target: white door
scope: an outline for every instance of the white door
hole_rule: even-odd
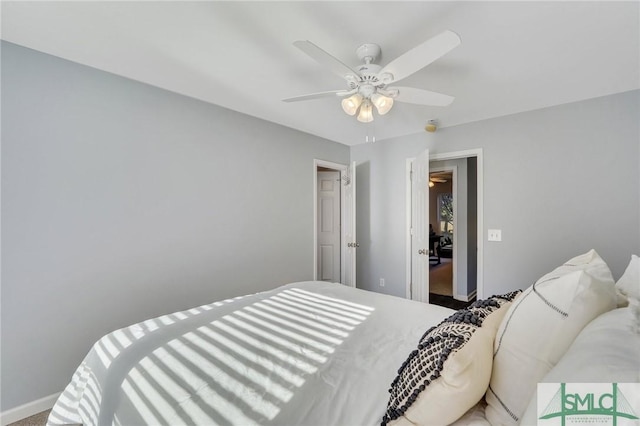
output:
[[[356,250],[359,245],[356,240],[356,167],[355,162],[352,162],[348,170],[342,172],[342,187],[344,196],[343,201],[343,227],[344,235],[343,258],[343,278],[342,283],[352,287],[356,287]]]
[[[336,171],[323,171],[317,173],[317,192],[318,196],[317,209],[317,257],[317,279],[321,281],[340,282],[340,276],[341,272],[340,263],[341,257],[340,242],[340,209],[341,181],[340,172]]]
[[[429,150],[425,150],[418,155],[412,163],[411,174],[411,299],[428,303],[429,299],[429,229],[428,225],[429,205],[429,189],[428,185],[429,175]]]

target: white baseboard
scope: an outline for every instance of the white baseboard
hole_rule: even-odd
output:
[[[12,423],[49,409],[53,407],[61,392],[53,394],[0,413],[0,425],[5,426]]]
[[[471,294],[467,295],[458,295],[454,298],[457,300],[468,302],[474,298],[476,297],[477,291],[478,290],[473,290]]]

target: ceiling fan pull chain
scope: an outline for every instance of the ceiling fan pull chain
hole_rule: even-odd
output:
[[[366,124],[365,141],[368,144],[371,140],[371,144],[376,142],[375,131],[375,125],[373,121],[371,122]],[[373,129],[373,131],[370,138],[370,129]]]

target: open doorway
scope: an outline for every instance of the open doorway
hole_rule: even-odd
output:
[[[482,149],[430,155],[427,150],[407,162],[407,297],[416,300],[427,301],[454,308],[468,304],[477,297],[483,298],[483,282],[482,197]],[[415,197],[416,186],[427,188],[429,178],[435,178],[440,181],[451,180],[450,197],[439,193],[447,194],[449,189],[441,191],[426,191],[424,203]],[[440,267],[443,276],[448,262],[450,266],[451,286],[445,295],[433,294],[433,285],[437,288],[437,283],[430,283],[435,278],[433,273]],[[416,226],[420,218],[434,227],[429,236],[422,237],[420,226]],[[422,164],[425,152],[427,156],[427,166],[419,166],[416,170],[416,163]],[[438,207],[449,210],[438,212]],[[428,263],[426,256],[420,256],[421,252],[428,255]],[[422,242],[416,242],[416,238],[422,238]]]
[[[436,166],[433,161],[430,165],[429,180],[429,222],[430,226],[429,265],[429,287],[430,299],[439,299],[433,296],[441,296],[453,298],[457,291],[454,286],[457,282],[454,278],[455,269],[453,262],[457,259],[453,250],[456,225],[457,189],[457,166]]]
[[[319,160],[314,160],[313,173],[314,220],[313,275],[314,280],[341,283],[355,288],[356,255],[355,251],[358,246],[355,237],[355,164],[346,165]]]

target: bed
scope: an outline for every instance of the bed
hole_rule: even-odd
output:
[[[419,425],[452,424],[462,426],[537,424],[536,385],[543,382],[606,382],[635,383],[640,381],[640,259],[634,255],[624,275],[616,285],[605,262],[593,250],[564,263],[525,290],[488,298],[459,311],[324,282],[297,282],[273,290],[219,302],[149,320],[109,333],[96,343],[80,365],[49,415],[48,424],[123,425],[208,425],[213,424],[270,425]],[[435,351],[440,344],[445,354]],[[447,339],[455,345],[443,345]]]
[[[449,309],[323,282],[302,282],[284,286],[274,290],[212,304],[146,321],[111,333],[96,343],[79,367],[49,417],[49,425],[70,423],[135,425],[144,424],[257,424],[356,425],[379,424],[388,400],[388,388],[398,368],[425,330],[453,312]]]

